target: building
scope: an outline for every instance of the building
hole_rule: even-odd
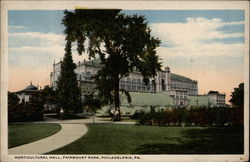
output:
[[[170,74],[170,81],[171,85],[170,86],[172,91],[178,90],[177,91],[185,92],[190,96],[194,95],[198,95],[198,85],[197,81],[191,79],[177,74],[171,73]]]
[[[20,104],[22,101],[26,102],[30,101],[30,98],[33,94],[38,93],[39,93],[39,91],[37,87],[32,84],[32,83],[31,81],[30,85],[29,85],[25,88],[22,90],[15,92],[15,93],[19,99]]]
[[[135,71],[128,76],[123,78],[121,78],[119,86],[120,86],[120,89],[124,89],[131,92],[151,93],[155,93],[175,91],[176,93],[173,92],[173,94],[179,94],[180,91],[188,95],[198,95],[197,81],[192,80],[189,78],[179,75],[170,73],[170,68],[165,66],[165,69],[157,72],[157,74],[155,78],[150,79],[148,86],[143,81],[143,77],[139,72]],[[100,63],[100,59],[94,59],[94,60],[79,62],[77,63],[75,71],[77,75],[78,80],[82,93],[85,94],[92,92],[94,90],[95,84],[92,78],[102,67]],[[50,84],[52,87],[56,87],[57,81],[60,74],[60,68],[61,62],[53,64],[53,70],[50,75]]]
[[[189,99],[187,98],[188,96],[188,91],[186,90],[172,90],[166,93],[168,94],[168,95],[172,97],[176,106],[180,106],[180,107],[184,106],[188,106],[189,104]]]
[[[183,107],[185,106],[190,107],[195,106],[202,107],[207,106],[216,107],[220,106],[225,105],[225,94],[213,93],[211,92],[206,95],[198,95],[198,82],[187,77],[176,74],[170,72],[170,68],[165,66],[164,70],[158,71],[155,78],[151,78],[148,85],[143,82],[143,78],[141,74],[137,71],[130,73],[128,77],[121,78],[119,85],[120,89],[124,89],[130,92],[134,101],[132,104],[139,106],[147,105],[150,106],[148,102],[156,104],[158,103],[161,106],[165,105],[175,107]],[[93,60],[78,62],[75,70],[80,88],[83,95],[88,94],[94,91],[96,86],[92,78],[102,67],[100,59],[93,59]],[[55,88],[56,88],[58,78],[60,74],[60,70],[61,62],[53,64],[53,70],[50,75],[50,85]],[[165,100],[160,102],[157,98]],[[156,103],[152,101],[158,101]],[[149,98],[145,100],[145,98]]]
[[[225,93],[222,94],[217,91],[212,91],[212,90],[208,92],[207,96],[209,97],[210,101],[210,102],[212,105],[213,107],[213,105],[219,107],[227,106],[227,104],[225,102],[225,97],[226,97]]]

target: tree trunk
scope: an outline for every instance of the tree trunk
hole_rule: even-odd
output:
[[[94,123],[94,115],[96,114],[92,113],[93,125]]]
[[[114,97],[115,111],[118,111],[118,119],[120,120],[121,117],[120,106],[119,91],[119,75],[116,75],[114,79]]]

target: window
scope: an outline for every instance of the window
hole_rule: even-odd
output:
[[[166,89],[165,80],[163,79],[161,80],[162,90],[165,91]]]
[[[156,90],[156,85],[155,80],[152,80],[152,89],[154,93]]]

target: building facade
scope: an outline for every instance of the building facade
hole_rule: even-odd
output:
[[[217,92],[219,91],[209,91],[207,95],[209,97],[210,101],[210,102],[212,105],[216,105],[218,107],[222,106],[221,107],[227,106],[225,102],[226,95],[223,93],[224,94]]]
[[[147,86],[143,81],[143,77],[139,72],[135,71],[129,74],[129,76],[121,78],[119,85],[120,89],[124,89],[130,92],[153,93],[157,93],[175,91],[173,94],[179,94],[179,92],[183,92],[187,95],[198,95],[197,81],[195,81],[183,76],[171,73],[169,67],[165,67],[165,69],[157,72],[156,78],[151,78]],[[92,78],[102,67],[100,63],[100,59],[94,59],[94,60],[79,62],[76,64],[76,68],[75,70],[82,93],[86,94],[91,92],[95,89],[95,84]],[[57,83],[58,78],[60,74],[60,70],[61,62],[53,64],[53,70],[50,75],[50,85],[55,88]]]
[[[187,95],[198,95],[198,85],[197,81],[191,79],[177,74],[171,73],[170,74],[170,80],[171,86],[170,84],[171,90],[176,91],[174,90],[181,91],[186,91],[187,93]]]
[[[129,74],[129,76],[121,78],[119,83],[120,89],[124,89],[134,94],[143,96],[151,94],[153,100],[156,100],[157,95],[152,94],[157,94],[165,96],[168,100],[172,100],[170,105],[173,106],[182,107],[186,106],[188,107],[192,106],[205,107],[203,106],[213,107],[226,106],[225,99],[225,94],[221,94],[216,91],[211,91],[206,95],[198,95],[198,82],[187,77],[172,73],[171,72],[169,67],[165,67],[164,70],[158,71],[156,76],[150,79],[149,84],[146,85],[143,81],[143,77],[139,72],[135,71]],[[92,93],[95,89],[96,85],[93,79],[92,79],[102,67],[100,59],[93,59],[93,60],[78,62],[76,66],[75,72],[77,75],[78,82],[80,87],[83,98],[85,94]],[[53,64],[53,70],[50,75],[50,86],[56,88],[59,75],[60,75],[61,66],[61,62]]]

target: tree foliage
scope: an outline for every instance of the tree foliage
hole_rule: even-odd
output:
[[[94,122],[94,117],[97,111],[97,110],[101,109],[102,103],[103,103],[98,96],[96,96],[92,93],[93,94],[85,95],[84,103],[83,104],[85,108],[86,111],[91,113],[93,117],[93,124]]]
[[[55,89],[54,91],[53,87],[49,87],[48,85],[44,87],[45,88],[41,90],[43,99],[44,99],[45,109],[46,112],[49,113],[53,112],[57,112],[59,110],[56,110],[57,99],[57,95]]]
[[[160,45],[160,40],[151,36],[151,31],[147,24],[144,16],[134,15],[126,15],[121,13],[120,10],[91,10],[85,9],[83,10],[76,10],[73,12],[69,11],[65,11],[65,15],[63,21],[65,28],[66,40],[70,42],[77,42],[77,50],[79,54],[87,52],[90,58],[95,58],[97,54],[101,60],[103,67],[97,74],[95,78],[96,84],[102,98],[114,103],[116,110],[120,111],[119,88],[119,81],[122,77],[126,77],[134,70],[138,71],[142,74],[144,82],[148,84],[149,78],[154,77],[161,66],[159,62],[159,58],[156,54],[156,47]],[[85,47],[85,42],[87,42],[89,46]],[[129,93],[125,93],[129,97]]]
[[[232,115],[232,120],[234,121],[234,125],[243,125],[244,123],[244,83],[240,83],[239,86],[240,87],[234,88],[234,92],[232,92],[230,102],[231,102],[233,106],[232,111],[233,112]]]
[[[238,115],[238,111],[234,111],[236,110],[227,107],[209,108],[205,107],[201,108],[202,107],[198,107],[189,109],[185,108],[178,108],[168,109],[157,111],[144,112],[146,111],[138,112],[137,112],[131,117],[134,119],[138,119],[138,123],[142,125],[153,125],[164,126],[168,125],[168,126],[172,125],[177,126],[184,125],[188,126],[192,125],[201,126],[222,126],[229,125],[236,126],[241,126],[244,124]]]
[[[76,73],[73,71],[77,68],[76,67],[75,63],[73,63],[71,48],[71,42],[67,40],[65,50],[65,54],[63,60],[61,64],[61,72],[57,82],[57,87],[56,92],[57,90],[58,103],[59,109],[63,107],[65,114],[73,114],[80,111],[81,109],[81,94],[78,85]]]
[[[30,100],[28,102],[24,102],[24,99],[21,103],[19,100],[19,99],[16,94],[8,92],[8,122],[15,122],[32,121],[43,120],[44,100],[41,94],[39,93],[35,93],[30,96]]]
[[[240,83],[238,88],[234,88],[234,92],[232,92],[230,101],[233,105],[242,107],[244,104],[244,83]]]

